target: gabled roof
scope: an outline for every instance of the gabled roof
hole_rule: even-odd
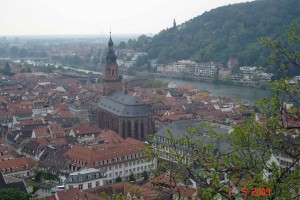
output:
[[[76,198],[81,199],[86,199],[86,194],[81,191],[77,188],[73,188],[71,189],[59,191],[57,193],[58,200],[71,200]]]
[[[131,96],[117,91],[113,91],[115,92],[111,92],[108,96],[103,97],[99,103],[98,102],[98,107],[104,110],[114,114],[118,116],[127,117],[138,117],[147,116],[151,114],[149,109],[138,97],[132,96]]]
[[[23,181],[11,183],[6,183],[5,179],[4,178],[2,173],[0,173],[0,188],[2,189],[6,189],[10,188],[14,189],[18,189],[23,192],[28,193],[28,192],[25,185]]]
[[[0,170],[11,169],[11,168],[15,168],[15,171],[22,171],[27,170],[33,167],[33,166],[37,164],[37,162],[30,158],[26,158],[22,157],[23,158],[17,158],[12,160],[8,160],[3,162],[0,162]],[[23,166],[25,166],[28,165],[28,167],[27,169]]]
[[[100,134],[102,130],[102,129],[99,128],[91,125],[92,124],[81,124],[80,126],[72,129],[76,135],[80,135],[95,134]]]
[[[78,166],[90,168],[91,167],[95,167],[95,162],[97,161],[101,161],[116,158],[134,154],[140,153],[144,147],[144,145],[141,141],[131,138],[126,138],[122,143],[110,144],[105,145],[107,144],[96,145],[92,148],[85,147],[77,145],[72,146],[64,155],[72,159],[77,160],[83,161],[86,163],[73,163]]]

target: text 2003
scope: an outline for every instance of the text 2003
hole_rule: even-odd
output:
[[[253,188],[250,190],[246,188],[242,188],[241,192],[242,196],[257,196],[255,197],[262,196],[271,196],[271,189],[269,188]],[[233,195],[233,190],[234,189],[230,188],[229,187],[228,196],[233,196],[234,194]]]

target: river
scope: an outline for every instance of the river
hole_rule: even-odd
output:
[[[255,88],[238,86],[234,85],[216,84],[208,82],[195,81],[181,80],[175,79],[161,78],[160,80],[164,82],[172,82],[176,84],[177,86],[181,86],[188,83],[198,86],[199,90],[209,91],[213,96],[219,97],[238,98],[247,102],[253,105],[256,101],[264,97],[271,97],[272,95],[272,91],[270,90]]]
[[[238,98],[247,102],[253,105],[254,105],[256,101],[264,97],[271,97],[272,95],[272,91],[270,90],[255,88],[247,87],[232,85],[220,84],[216,84],[209,82],[198,81],[190,80],[192,81],[178,79],[160,78],[159,79],[166,83],[171,82],[175,83],[176,85],[181,86],[188,83],[198,86],[199,90],[209,91],[213,96],[220,97],[234,98]],[[89,73],[97,74],[101,74],[103,73],[89,70],[74,68],[66,66],[63,66],[63,68],[68,69],[72,69],[78,71]],[[132,78],[132,76],[126,76],[125,74],[124,78]]]

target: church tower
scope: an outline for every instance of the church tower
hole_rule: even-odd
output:
[[[117,57],[113,49],[113,42],[110,34],[110,38],[108,44],[109,48],[108,53],[106,57],[106,61],[105,72],[103,82],[103,95],[105,96],[109,94],[110,92],[115,91],[122,91],[122,76],[118,75],[118,66],[116,61],[117,59]]]

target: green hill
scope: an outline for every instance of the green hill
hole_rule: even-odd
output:
[[[214,9],[190,20],[174,28],[170,28],[162,31],[153,37],[151,42],[140,36],[133,46],[138,49],[148,52],[150,58],[158,58],[160,63],[166,63],[182,59],[191,59],[200,62],[214,61],[223,63],[225,67],[229,58],[237,58],[241,65],[267,65],[269,52],[259,44],[257,39],[261,37],[278,38],[276,37],[286,38],[286,30],[291,26],[292,20],[300,24],[300,0],[256,0],[256,1],[225,6]]]

